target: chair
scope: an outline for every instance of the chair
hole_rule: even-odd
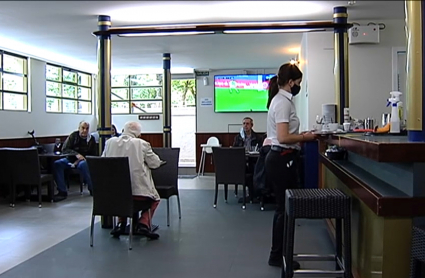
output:
[[[425,271],[424,267],[425,259],[425,231],[424,226],[413,226],[412,233],[412,245],[411,249],[410,268],[410,278],[420,278],[425,276]]]
[[[129,243],[129,250],[132,250],[133,218],[133,214],[141,210],[148,210],[150,220],[150,208],[151,202],[133,202],[132,190],[128,157],[103,157],[87,156],[86,159],[90,172],[93,185],[93,206],[90,231],[90,246],[93,247],[93,239],[94,221],[96,215],[111,216],[116,216],[130,218]]]
[[[12,176],[10,168],[9,158],[10,154],[9,155],[10,151],[8,148],[0,148],[0,167],[1,171],[0,178],[0,191],[4,198],[5,197],[9,194],[10,194],[10,190],[12,186]]]
[[[178,187],[178,167],[180,148],[153,148],[153,151],[159,156],[161,160],[166,161],[166,163],[160,167],[152,170],[152,177],[154,181],[155,186],[159,194],[162,199],[167,199],[167,226],[170,226],[170,219],[169,198],[174,195],[177,197],[178,207],[179,219],[181,219],[181,208]]]
[[[215,169],[215,188],[214,209],[217,205],[218,187],[219,184],[224,184],[225,201],[227,204],[228,188],[228,184],[234,184],[236,185],[241,184],[243,188],[243,202],[242,209],[246,209],[246,167],[245,148],[241,147],[226,148],[224,147],[213,147],[213,154]]]
[[[10,192],[11,197],[10,200],[10,206],[13,207],[15,206],[16,192],[16,185],[35,185],[37,186],[39,206],[41,208],[42,204],[41,185],[45,183],[49,184],[48,190],[48,194],[52,202],[53,200],[54,183],[52,174],[41,174],[38,152],[37,148],[24,148],[20,149],[16,148],[8,148],[9,152],[9,161],[12,178],[12,184]]]
[[[290,189],[286,191],[285,200],[284,233],[284,266],[282,269],[282,278],[291,278],[295,276],[306,277],[338,277],[351,278],[351,198],[338,189]],[[298,218],[319,219],[335,219],[336,226],[335,233],[335,240],[336,244],[335,253],[331,255],[305,254],[294,254],[294,246],[295,222]],[[333,261],[336,265],[336,270],[322,270],[302,269],[293,271],[293,259],[301,261]]]
[[[202,149],[200,162],[198,172],[198,177],[202,172],[202,176],[204,173],[205,161],[207,153],[208,154],[212,154],[213,151],[212,150],[213,147],[219,147],[222,145],[219,143],[219,139],[216,137],[210,137],[207,141],[207,143],[206,144],[202,144],[200,145]]]

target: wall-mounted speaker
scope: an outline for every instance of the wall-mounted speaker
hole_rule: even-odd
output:
[[[204,86],[208,86],[208,77],[203,77],[203,82]]]

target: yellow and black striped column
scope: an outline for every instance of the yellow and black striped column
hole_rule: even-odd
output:
[[[97,51],[98,71],[98,112],[98,130],[100,138],[99,139],[99,153],[102,153],[107,139],[111,137],[111,36],[109,35],[98,35],[98,47]],[[99,31],[105,31],[109,29],[111,25],[111,21],[110,16],[100,15],[98,18],[98,25]]]
[[[424,5],[423,1],[405,1],[406,28],[407,42],[407,76],[406,84],[407,118],[407,123],[408,139],[411,141],[425,141],[424,109],[424,101],[425,99],[423,95],[425,91],[424,84],[425,86],[423,71],[424,73],[424,59],[425,55],[423,47],[424,43],[423,33],[424,31]]]
[[[334,43],[335,63],[334,67],[335,85],[336,103],[337,105],[336,118],[335,122],[342,124],[344,121],[344,108],[349,108],[349,89],[348,66],[348,40],[347,27],[338,27],[334,29]],[[333,11],[333,23],[346,24],[348,19],[347,8],[345,7],[335,7]]]
[[[167,147],[170,148],[172,143],[171,132],[171,74],[170,70],[171,66],[171,55],[168,53],[163,53],[163,93],[162,91],[163,98],[163,147]]]

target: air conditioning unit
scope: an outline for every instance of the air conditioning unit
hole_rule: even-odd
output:
[[[349,44],[378,44],[379,42],[379,26],[377,25],[369,25],[367,26],[354,26],[348,30],[348,34]]]

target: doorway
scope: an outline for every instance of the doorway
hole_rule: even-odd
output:
[[[196,81],[194,78],[184,79],[173,79],[171,83],[171,112],[172,134],[172,147],[179,147],[180,149],[179,167],[196,167],[196,151],[195,147],[196,143],[195,139],[196,125]]]

